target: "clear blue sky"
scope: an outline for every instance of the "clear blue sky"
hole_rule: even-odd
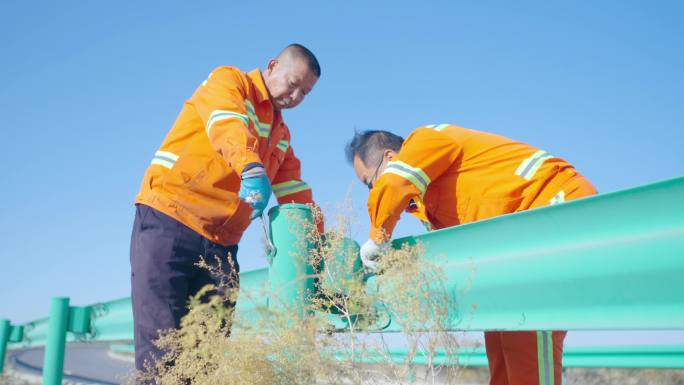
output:
[[[684,42],[684,3],[677,1],[476,2],[450,1],[419,2],[319,1],[304,2],[224,1],[179,2],[7,1],[0,2],[0,128],[3,140],[0,211],[0,294],[0,316],[23,322],[47,315],[50,296],[66,295],[78,306],[129,295],[129,240],[134,211],[133,200],[145,170],[184,101],[215,66],[234,65],[246,70],[262,67],[285,45],[298,41],[316,52],[324,71],[318,85],[301,106],[284,114],[293,132],[293,146],[302,160],[305,179],[313,186],[316,199],[325,207],[335,208],[352,185],[358,223],[357,238],[363,242],[368,227],[365,212],[366,188],[357,182],[343,155],[343,147],[355,129],[386,129],[405,135],[419,125],[446,122],[505,135],[530,143],[573,162],[603,193],[684,175]],[[264,266],[257,225],[243,238],[239,258],[243,271]],[[406,218],[397,235],[423,231],[413,219]]]

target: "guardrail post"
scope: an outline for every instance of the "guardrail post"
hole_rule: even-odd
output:
[[[48,331],[44,357],[43,372],[43,385],[61,385],[63,376],[64,361],[67,332],[82,334],[91,332],[91,323],[92,307],[69,307],[69,297],[57,297],[52,299],[48,324]]]
[[[295,311],[298,316],[304,316],[305,306],[314,294],[315,289],[313,269],[308,259],[311,243],[307,238],[306,230],[301,224],[306,223],[313,223],[314,219],[310,207],[303,204],[286,204],[273,207],[269,212],[270,228],[270,239],[276,246],[276,252],[272,259],[269,271],[269,278],[271,290],[268,307]]]
[[[6,353],[7,344],[9,339],[11,328],[9,320],[3,319],[0,322],[0,374],[4,373],[3,372]]]
[[[43,385],[61,385],[63,376],[64,359],[66,339],[66,334],[69,321],[69,297],[57,297],[52,299],[50,310],[48,328],[48,334],[45,348],[43,370]]]

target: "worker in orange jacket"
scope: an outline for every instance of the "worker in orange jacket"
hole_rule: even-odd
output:
[[[497,135],[446,124],[420,126],[405,139],[386,131],[368,131],[356,134],[346,147],[346,154],[360,180],[370,188],[368,207],[371,223],[370,238],[361,248],[361,259],[368,268],[377,268],[376,258],[383,244],[389,240],[401,213],[406,210],[417,217],[432,229],[439,229],[597,194],[595,188],[566,161],[529,145]],[[485,340],[492,385],[561,385],[562,353],[565,331],[485,331]]]
[[[179,327],[181,317],[187,313],[187,300],[206,284],[217,284],[219,280],[208,271],[195,265],[203,255],[209,264],[220,264],[232,277],[231,284],[236,288],[238,283],[237,245],[251,220],[262,215],[272,192],[280,203],[313,203],[311,188],[301,179],[300,162],[293,151],[289,129],[282,119],[281,111],[298,105],[312,89],[320,76],[320,66],[312,52],[298,44],[292,44],[270,61],[264,71],[257,69],[246,73],[234,67],[220,67],[211,72],[186,102],[171,129],[152,159],[143,179],[140,191],[136,198],[136,216],[131,240],[132,294],[137,369],[144,370],[144,361],[159,358],[161,353],[153,344],[160,331]]]

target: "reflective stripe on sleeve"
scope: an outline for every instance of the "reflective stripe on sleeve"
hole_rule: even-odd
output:
[[[237,119],[241,121],[246,125],[248,124],[248,120],[247,116],[233,111],[225,110],[216,110],[211,113],[209,118],[207,122],[206,131],[209,136],[212,127],[216,122],[229,119]]]
[[[310,188],[306,182],[299,180],[292,180],[273,185],[273,191],[274,195],[278,198],[292,194],[310,189]]]
[[[554,196],[550,201],[551,206],[552,205],[561,203],[565,202],[565,194],[563,190],[562,190]]]
[[[280,140],[276,146],[278,149],[284,152],[286,152],[289,147],[289,142],[286,140]]]
[[[530,157],[522,161],[522,162],[516,171],[515,174],[527,180],[531,180],[534,175],[544,162],[549,159],[554,157],[544,151],[539,150]]]
[[[419,168],[413,167],[401,161],[390,161],[383,174],[390,173],[400,176],[414,184],[423,195],[431,181],[425,172]]]
[[[155,165],[159,165],[171,169],[179,157],[171,152],[163,151],[157,151],[151,163],[151,164]]]

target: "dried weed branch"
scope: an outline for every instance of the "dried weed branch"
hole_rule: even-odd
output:
[[[396,250],[389,250],[381,256],[380,265],[382,273],[374,277],[362,269],[358,257],[358,247],[349,241],[352,227],[349,211],[334,217],[334,226],[323,235],[318,233],[316,223],[323,216],[318,208],[312,206],[314,222],[298,219],[293,220],[293,231],[303,235],[297,240],[309,254],[301,257],[312,267],[312,275],[300,278],[315,280],[315,293],[306,293],[304,316],[285,306],[268,306],[259,299],[268,293],[241,293],[239,305],[250,303],[250,314],[241,314],[228,305],[236,300],[237,292],[230,276],[222,279],[219,287],[208,286],[190,300],[188,315],[182,319],[181,329],[166,332],[156,344],[167,353],[163,358],[149,366],[146,372],[137,374],[138,380],[155,381],[158,385],[195,384],[209,385],[250,384],[344,384],[433,383],[438,377],[441,383],[455,383],[458,373],[458,350],[460,346],[455,334],[448,332],[450,297],[446,290],[445,279],[438,263],[426,260],[422,245],[404,245]],[[379,331],[390,323],[399,328],[401,339],[409,353],[403,362],[397,362],[392,355],[392,345],[385,336],[371,333]],[[214,274],[226,274],[219,263],[210,265],[204,259],[198,263]],[[452,362],[437,364],[434,359],[438,353],[445,353]],[[425,362],[418,371],[412,361],[418,356]]]

